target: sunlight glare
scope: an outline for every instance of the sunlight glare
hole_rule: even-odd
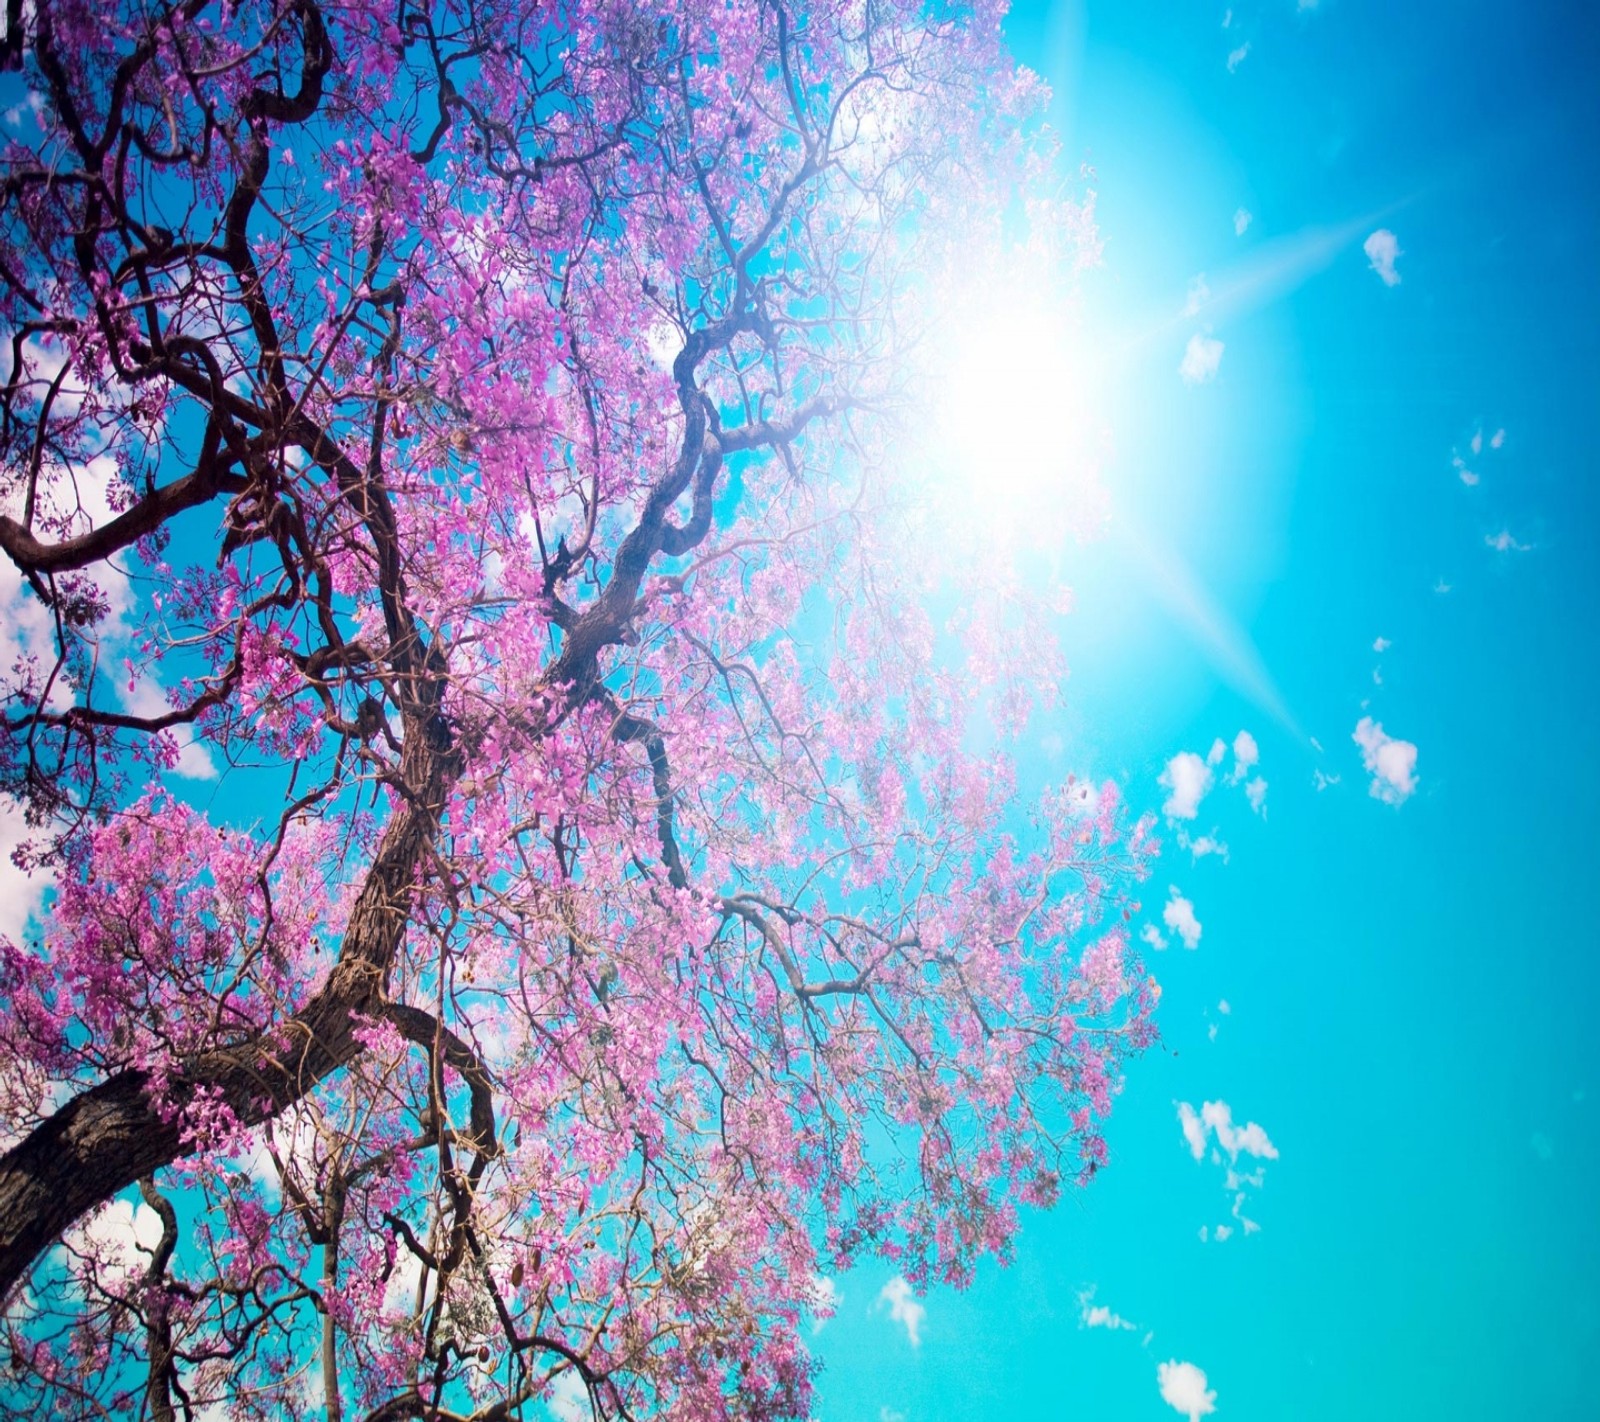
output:
[[[1018,283],[973,292],[957,305],[941,341],[941,368],[936,374],[931,459],[940,483],[964,516],[990,531],[1031,543],[1060,534],[1063,523],[1078,527],[1098,512],[1095,476],[1105,439],[1103,414],[1094,395],[1094,372],[1074,310],[1040,283],[1029,289]]]

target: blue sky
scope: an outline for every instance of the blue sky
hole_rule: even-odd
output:
[[[1170,759],[1251,732],[1260,763],[1236,786],[1230,748],[1192,819],[1171,820],[1146,902],[1154,922],[1176,887],[1203,928],[1197,948],[1151,952],[1163,987],[1163,1047],[1134,1064],[1110,1131],[1113,1167],[1050,1216],[1030,1216],[1012,1269],[986,1268],[970,1292],[936,1291],[899,1317],[879,1293],[890,1274],[865,1270],[839,1281],[841,1309],[817,1336],[826,1422],[957,1422],[971,1418],[1297,1418],[1595,1417],[1600,1406],[1600,1043],[1594,890],[1600,863],[1596,627],[1600,612],[1593,424],[1600,406],[1599,19],[1585,7],[1270,1],[1235,4],[1117,2],[1018,6],[1009,26],[1016,52],[1053,82],[1066,159],[1092,163],[1106,263],[1087,283],[1093,327],[1109,352],[1111,534],[1067,556],[1077,594],[1069,710],[1040,732],[1038,760],[1121,777],[1134,803],[1161,809]],[[1353,733],[1365,717],[1417,750],[1412,790],[1401,759],[1379,799]],[[1178,1104],[1228,1103],[1229,1122],[1192,1156]],[[1238,1173],[1265,1167],[1236,1221],[1224,1142],[1239,1146]],[[1362,244],[1380,229],[1394,236],[1393,285],[1379,271]],[[1082,1293],[1091,1299],[1135,1327],[1086,1327]],[[1194,857],[1177,832],[1225,841],[1231,852]],[[1278,1155],[1259,1158],[1237,1132],[1253,1121]],[[1266,779],[1265,816],[1252,813],[1244,784]]]

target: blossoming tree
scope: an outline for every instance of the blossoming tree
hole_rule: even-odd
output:
[[[802,1417],[811,1393],[801,1322],[826,1303],[817,1278],[876,1252],[920,1284],[1007,1252],[1019,1209],[1093,1173],[1121,1060],[1148,1042],[1155,989],[1126,950],[1121,922],[1146,849],[1107,788],[1068,785],[1020,808],[1009,746],[1032,701],[1056,695],[1049,612],[971,515],[941,512],[906,455],[949,281],[1027,243],[1067,259],[1093,241],[1084,208],[1049,194],[1035,83],[1003,55],[997,7],[910,0],[699,0],[651,13],[625,0],[121,0],[12,0],[3,51],[17,108],[0,163],[0,523],[8,617],[0,791],[28,826],[18,862],[54,886],[27,930],[0,943],[0,1285],[7,1293],[0,1394],[39,1415],[513,1417],[565,1388],[604,1416]]]

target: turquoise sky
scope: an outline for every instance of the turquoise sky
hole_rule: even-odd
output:
[[[1594,451],[1600,408],[1600,20],[1589,6],[1505,5],[1107,0],[1017,7],[1013,47],[1052,81],[1067,160],[1092,163],[1106,257],[1088,292],[1110,377],[1112,534],[1069,555],[1077,591],[1070,711],[1038,736],[1041,776],[1070,765],[1123,779],[1136,806],[1186,808],[1159,779],[1173,757],[1251,732],[1260,764],[1236,786],[1230,748],[1192,819],[1171,819],[1146,905],[1172,946],[1150,955],[1164,987],[1162,1048],[1134,1065],[1110,1131],[1113,1167],[1051,1215],[1029,1218],[1014,1267],[894,1308],[885,1270],[840,1279],[840,1312],[817,1336],[826,1422],[1217,1417],[1240,1419],[1592,1418],[1600,1414],[1600,1124],[1596,692],[1600,613]],[[1193,1157],[1178,1105],[1226,1102],[1232,1120]],[[1414,783],[1397,744],[1371,775],[1353,736],[1365,717],[1416,752]],[[1193,952],[1160,919],[1175,887],[1203,929]],[[1241,1175],[1263,1166],[1234,1219],[1227,1143]],[[1090,1302],[1134,1326],[1085,1326]],[[1253,814],[1245,784],[1266,779],[1265,816]],[[1227,843],[1230,854],[1192,855],[1203,835]]]

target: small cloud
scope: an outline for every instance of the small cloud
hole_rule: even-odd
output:
[[[1544,1162],[1550,1161],[1554,1154],[1554,1143],[1549,1137],[1540,1132],[1535,1132],[1532,1136],[1530,1142],[1532,1148],[1537,1157]]]
[[[1269,783],[1258,775],[1245,786],[1247,798],[1253,811],[1259,815],[1265,815],[1264,805]]]
[[[1448,594],[1453,590],[1452,585],[1447,582],[1441,575],[1436,581],[1433,588],[1434,592],[1439,595],[1444,595]]]
[[[1480,474],[1468,467],[1464,459],[1457,453],[1452,453],[1452,464],[1456,471],[1461,482],[1468,487],[1476,487],[1480,482]]]
[[[1403,254],[1394,233],[1386,229],[1378,229],[1365,240],[1363,249],[1368,258],[1371,268],[1388,287],[1400,285],[1401,278],[1395,267],[1396,260]]]
[[[1137,1325],[1123,1318],[1107,1306],[1093,1304],[1094,1288],[1080,1292],[1078,1299],[1080,1310],[1080,1328],[1103,1328],[1122,1331],[1137,1331]]]
[[[915,1298],[910,1283],[902,1276],[897,1276],[884,1285],[878,1296],[879,1305],[888,1305],[890,1318],[904,1326],[910,1344],[914,1347],[920,1347],[920,1332],[926,1313],[926,1307]]]
[[[1157,951],[1165,950],[1168,945],[1168,940],[1154,924],[1145,924],[1141,930],[1140,935],[1141,940]]]
[[[1218,1005],[1218,1011],[1224,1015],[1231,1015],[1231,1005],[1227,999],[1220,999]]]
[[[1370,794],[1386,803],[1398,806],[1411,796],[1417,785],[1415,770],[1419,750],[1415,744],[1389,736],[1371,717],[1363,717],[1356,727],[1352,738],[1361,749],[1364,766],[1371,776]]]
[[[1337,774],[1331,774],[1318,770],[1314,770],[1313,775],[1314,788],[1320,793],[1331,785],[1340,783],[1341,777]]]
[[[1232,775],[1232,783],[1236,783],[1245,778],[1251,768],[1259,763],[1259,747],[1253,736],[1246,730],[1240,730],[1233,743],[1235,765]]]
[[[1229,52],[1226,63],[1229,73],[1235,73],[1247,57],[1252,47],[1248,41]]]
[[[1489,442],[1491,448],[1497,450],[1503,447],[1506,436],[1506,432],[1504,428],[1499,428],[1491,438]]]
[[[1161,1397],[1170,1407],[1189,1418],[1189,1422],[1198,1422],[1201,1417],[1215,1413],[1216,1392],[1207,1388],[1206,1374],[1192,1363],[1169,1360],[1158,1365],[1158,1384]]]
[[[1235,1161],[1241,1152],[1257,1158],[1275,1160],[1279,1158],[1279,1152],[1270,1140],[1264,1128],[1252,1121],[1241,1127],[1233,1123],[1230,1107],[1226,1101],[1204,1102],[1200,1115],[1202,1124],[1216,1135],[1219,1144]]]
[[[1183,313],[1184,317],[1194,317],[1200,312],[1210,299],[1211,293],[1205,274],[1201,273],[1191,280]]]
[[[1196,816],[1200,802],[1213,786],[1213,774],[1208,764],[1193,752],[1183,751],[1172,757],[1157,782],[1171,792],[1163,805],[1163,813],[1171,820],[1183,819],[1192,821]]]
[[[1174,885],[1170,890],[1170,898],[1163,910],[1163,920],[1168,929],[1178,934],[1186,949],[1193,950],[1197,947],[1202,935],[1202,926],[1195,914],[1192,902],[1180,894]]]
[[[1470,444],[1471,452],[1475,455],[1481,454],[1483,447],[1483,435],[1481,430],[1475,432],[1471,439]]]
[[[1227,749],[1226,743],[1220,738],[1216,738],[1207,754],[1206,763],[1212,766],[1219,765],[1226,755]]]
[[[1247,208],[1241,207],[1236,210],[1233,219],[1233,224],[1236,236],[1242,236],[1250,226],[1253,220],[1253,215]]]
[[[1391,641],[1383,636],[1379,636],[1373,643],[1373,651],[1382,654],[1393,645]]]
[[[1182,1130],[1192,1155],[1196,1161],[1203,1159],[1206,1148],[1206,1132],[1199,1116],[1188,1102],[1179,1102],[1178,1107],[1178,1116]]]
[[[1499,533],[1485,537],[1485,545],[1498,553],[1531,551],[1533,545],[1520,542],[1506,529],[1502,529]]]
[[[807,1304],[813,1316],[812,1334],[820,1332],[829,1319],[835,1315],[842,1300],[842,1296],[833,1279],[822,1275],[817,1275],[812,1278]]]
[[[1187,383],[1194,384],[1205,383],[1215,378],[1218,371],[1224,350],[1224,342],[1197,332],[1190,337],[1179,369],[1182,379]]]
[[[1225,864],[1229,861],[1230,853],[1229,846],[1216,837],[1215,832],[1192,839],[1187,838],[1180,830],[1179,839],[1181,845],[1190,850],[1193,862],[1212,855],[1219,856]]]

